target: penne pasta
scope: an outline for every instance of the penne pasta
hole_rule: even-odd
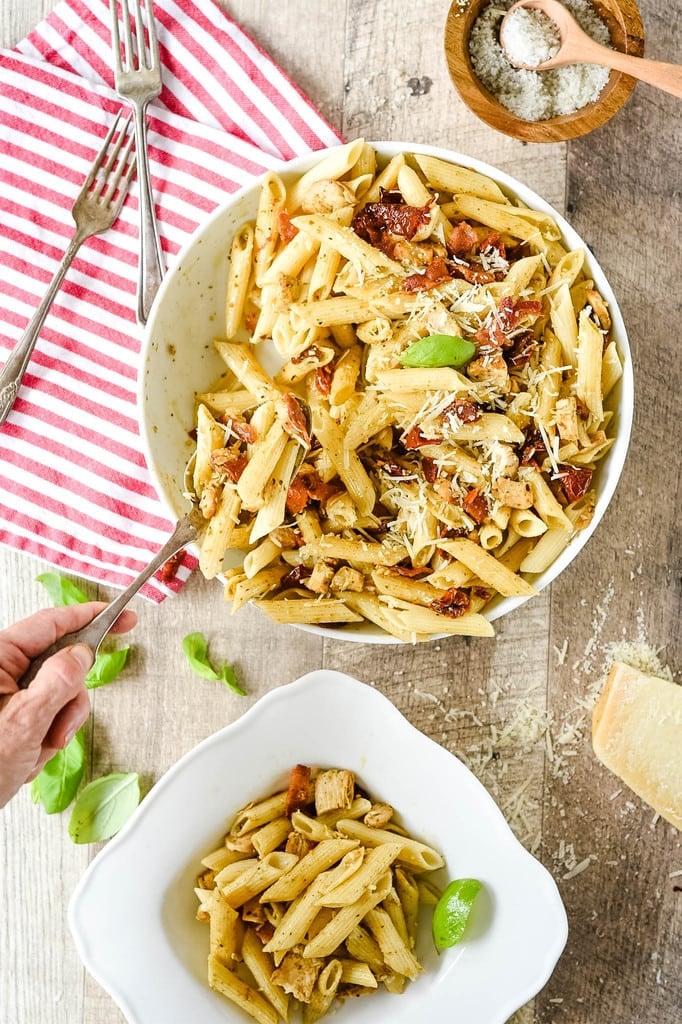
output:
[[[360,139],[339,147],[288,184],[273,172],[264,177],[255,222],[239,225],[230,243],[225,335],[214,342],[228,372],[197,400],[194,484],[206,525],[200,545],[200,568],[209,578],[222,573],[233,613],[251,599],[277,623],[320,624],[340,632],[366,620],[400,642],[420,642],[436,635],[491,636],[486,607],[500,597],[528,598],[535,592],[522,574],[541,565],[588,523],[595,502],[587,503],[574,524],[566,510],[593,492],[592,475],[612,446],[618,383],[623,371],[607,304],[587,275],[585,251],[564,246],[558,226],[546,211],[529,209],[486,175],[426,154],[399,154],[381,167],[373,147]],[[242,564],[227,571],[226,553],[242,550]]]
[[[226,317],[225,335],[229,339],[233,338],[239,329],[243,316],[251,277],[254,245],[254,230],[252,224],[246,224],[238,231],[233,240],[230,255],[230,263],[227,282]]]
[[[287,1021],[298,1006],[305,1024],[317,1021],[336,1006],[336,1000],[383,987],[396,994],[423,971],[414,953],[420,902],[432,903],[433,887],[418,884],[405,862],[414,861],[421,876],[444,865],[438,852],[411,836],[395,819],[392,805],[371,800],[359,789],[353,772],[343,769],[312,769],[300,764],[292,770],[288,787],[237,811],[223,846],[204,856],[195,891],[198,901],[197,920],[208,923],[208,984],[259,1022]],[[243,860],[226,863],[216,875],[203,867],[230,846]],[[346,826],[359,829],[361,837],[346,837],[340,834]],[[305,848],[291,838],[302,824]],[[366,815],[366,822],[341,816],[344,812]]]

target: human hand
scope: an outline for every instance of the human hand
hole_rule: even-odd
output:
[[[89,647],[80,643],[60,650],[46,661],[28,687],[20,690],[17,685],[32,660],[64,635],[85,626],[106,607],[106,602],[89,602],[42,610],[0,632],[0,807],[4,806],[25,782],[31,781],[58,750],[67,745],[89,716],[90,704],[84,679],[93,662],[93,654]],[[132,611],[124,611],[111,631],[117,633],[126,632],[135,626],[138,617]]]

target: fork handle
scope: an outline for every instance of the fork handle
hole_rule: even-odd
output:
[[[135,132],[140,204],[140,256],[137,299],[138,303],[137,318],[142,325],[146,325],[154,299],[162,281],[164,272],[164,265],[155,214],[148,159],[146,105],[134,104]]]
[[[32,353],[47,315],[64,278],[85,236],[76,230],[42,300],[10,354],[0,374],[0,425],[4,424],[13,406]]]
[[[190,513],[178,521],[172,534],[158,552],[134,580],[101,612],[89,623],[80,629],[64,635],[40,655],[31,662],[26,672],[17,684],[20,689],[26,689],[47,659],[65,647],[80,643],[90,646],[95,656],[99,646],[129,602],[142,586],[170,557],[196,539],[197,531]]]

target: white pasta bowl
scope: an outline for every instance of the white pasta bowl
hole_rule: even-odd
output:
[[[231,816],[245,804],[278,790],[294,763],[351,769],[373,798],[392,803],[410,834],[439,849],[445,860],[442,880],[477,877],[483,884],[462,942],[438,956],[432,944],[429,918],[422,919],[416,952],[425,971],[398,996],[381,990],[370,997],[344,1003],[334,1015],[334,1021],[372,1024],[389,1020],[397,1024],[453,1018],[478,1024],[502,1024],[546,984],[567,939],[567,918],[556,885],[547,870],[519,844],[487,791],[458,759],[414,728],[380,692],[342,673],[318,670],[266,695],[239,719],[189,751],[156,785],[124,828],[94,860],[75,890],[69,908],[70,927],[84,965],[121,1008],[130,1024],[242,1023],[249,1018],[207,986],[208,928],[195,920],[196,900],[193,888],[201,857],[220,843]]]
[[[185,467],[194,449],[195,395],[207,390],[226,369],[213,344],[224,324],[230,243],[241,224],[255,218],[260,190],[260,179],[234,194],[199,227],[168,272],[157,295],[145,332],[138,385],[140,427],[147,464],[161,500],[173,520],[189,511],[184,492]],[[495,180],[507,196],[555,218],[567,248],[585,250],[585,269],[608,304],[612,322],[611,335],[617,345],[624,373],[604,404],[613,415],[611,426],[616,440],[607,455],[598,462],[593,479],[598,498],[591,523],[578,533],[547,569],[531,579],[537,593],[543,590],[572,562],[595,531],[612,498],[626,458],[632,422],[634,388],[629,343],[618,304],[606,276],[584,241],[557,211],[532,190],[500,170],[467,156],[433,147],[409,143],[372,143],[381,159],[387,160],[400,152],[426,154],[471,168]],[[377,643],[400,643],[371,622],[333,626],[306,625],[299,628],[337,639]],[[288,162],[277,169],[286,184],[293,181],[326,155],[320,152]],[[497,597],[484,609],[486,617],[492,622],[524,603],[528,597]],[[283,361],[266,341],[258,349],[260,359],[267,371],[275,373]],[[239,553],[228,553],[224,567],[242,562]]]

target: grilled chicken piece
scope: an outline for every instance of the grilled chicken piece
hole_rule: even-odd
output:
[[[354,797],[355,783],[354,773],[344,769],[330,769],[320,773],[315,782],[315,806],[317,815],[329,812],[350,808]]]

